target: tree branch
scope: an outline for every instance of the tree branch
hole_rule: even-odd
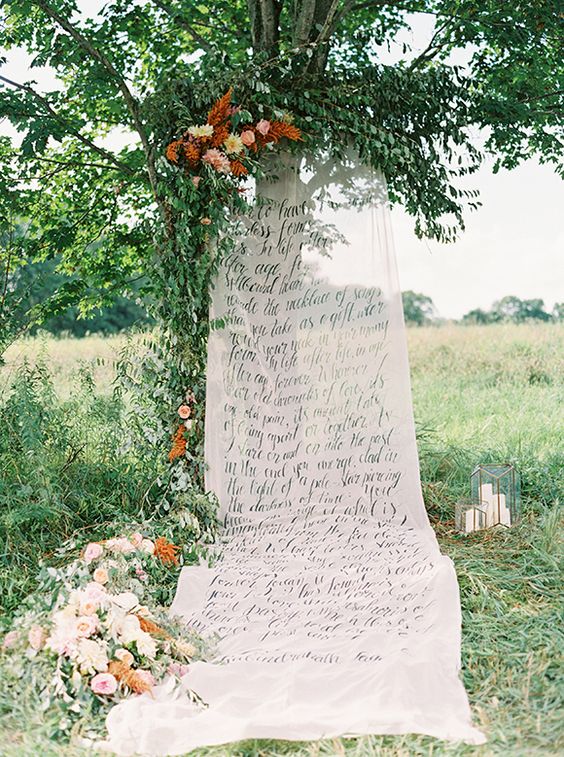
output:
[[[158,179],[154,157],[154,152],[151,146],[141,117],[139,104],[130,90],[125,80],[116,69],[107,56],[103,53],[66,18],[62,16],[43,0],[34,0],[34,4],[43,10],[46,14],[60,25],[78,44],[90,57],[99,62],[115,81],[124,99],[133,122],[134,127],[140,138],[146,157],[149,179],[154,195],[163,213],[164,207],[158,188]]]
[[[208,51],[212,51],[212,47],[206,39],[194,29],[191,23],[187,21],[185,17],[179,12],[174,9],[169,3],[163,2],[160,0],[153,0],[155,5],[162,10],[189,33],[198,44],[202,46],[202,48]]]
[[[0,80],[12,87],[26,92],[32,96],[39,102],[52,117],[67,127],[70,134],[80,141],[80,142],[108,160],[121,170],[133,175],[136,172],[126,164],[118,160],[112,153],[97,145],[90,139],[71,127],[67,120],[56,111],[46,98],[41,95],[28,85],[19,83],[0,75]]]

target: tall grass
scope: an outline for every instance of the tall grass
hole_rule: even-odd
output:
[[[410,361],[425,501],[444,552],[453,558],[459,578],[463,613],[463,674],[477,725],[485,730],[490,740],[483,747],[449,744],[418,736],[337,739],[313,743],[255,741],[193,752],[193,757],[255,757],[345,755],[349,757],[406,757],[414,755],[512,755],[558,755],[564,753],[559,705],[563,704],[559,677],[564,641],[561,628],[562,524],[561,510],[564,434],[562,409],[564,329],[558,325],[422,328],[409,330]],[[120,338],[103,343],[94,338],[80,343],[81,355],[77,358],[76,343],[50,340],[44,344],[52,364],[58,367],[57,382],[67,399],[59,399],[43,367],[23,375],[4,396],[0,437],[0,525],[10,544],[2,560],[2,578],[10,609],[32,585],[35,560],[75,528],[99,529],[105,520],[123,512],[137,515],[147,503],[145,493],[154,472],[154,459],[137,460],[119,452],[118,400],[107,393],[112,381],[110,349],[120,344]],[[478,532],[466,537],[454,533],[453,507],[457,497],[468,494],[470,472],[476,463],[502,460],[514,461],[522,476],[524,511],[522,523],[515,528]],[[74,757],[88,752],[48,742],[51,723],[32,703],[6,717],[0,753],[9,757]],[[96,393],[89,379],[72,379],[81,362],[95,360],[100,347],[107,358],[100,370],[101,393]],[[16,370],[18,349],[32,359],[37,348],[31,340],[12,351],[10,371]]]

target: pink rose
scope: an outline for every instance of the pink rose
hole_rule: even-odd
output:
[[[190,417],[191,413],[190,407],[188,405],[184,404],[178,408],[178,415],[179,415],[181,419],[186,419]]]
[[[43,646],[47,637],[46,631],[41,626],[35,625],[29,630],[28,637],[28,641],[31,648],[36,651],[40,650]]]
[[[137,548],[141,545],[143,539],[143,535],[139,532],[135,532],[130,536],[130,540],[133,545]]]
[[[118,685],[116,678],[111,673],[99,673],[93,677],[90,682],[90,687],[95,694],[110,696],[116,692]]]
[[[261,119],[256,125],[256,129],[261,135],[266,136],[269,131],[271,126],[270,121],[263,119]]]
[[[84,554],[84,560],[88,564],[97,559],[103,554],[103,547],[98,543],[93,542],[88,544],[85,549]]]
[[[77,618],[75,626],[75,632],[78,637],[86,638],[95,633],[98,627],[98,617],[95,615],[85,615]]]
[[[16,645],[19,638],[19,634],[16,630],[12,630],[7,633],[4,637],[2,646],[5,650],[11,648]]]
[[[192,178],[192,182],[195,188],[198,189],[202,177],[200,176],[193,176]]]
[[[99,605],[96,601],[89,599],[84,599],[80,604],[80,611],[81,615],[93,615],[98,609]]]
[[[142,581],[146,581],[148,577],[148,575],[140,566],[136,566],[135,573],[138,578]]]
[[[255,135],[252,130],[248,129],[241,133],[241,139],[244,145],[248,147],[252,145],[255,141]]]

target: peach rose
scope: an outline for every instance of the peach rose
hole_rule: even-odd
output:
[[[80,613],[83,615],[93,615],[98,609],[99,605],[95,600],[87,599],[80,603]]]
[[[243,131],[241,135],[241,139],[244,145],[248,147],[252,145],[255,141],[255,135],[252,130],[248,129],[248,130]]]
[[[110,578],[106,569],[101,567],[96,569],[93,573],[93,577],[94,581],[100,584],[106,584]]]
[[[207,217],[204,217],[200,219],[200,224],[205,225],[209,225],[212,223],[211,219]]]
[[[95,694],[110,696],[116,692],[118,685],[116,678],[111,673],[99,673],[93,677],[90,682],[90,687]]]
[[[143,539],[143,535],[139,532],[135,532],[130,536],[130,540],[133,545],[137,548],[141,545]]]
[[[181,419],[186,419],[190,417],[191,411],[189,406],[185,404],[182,404],[178,409],[178,414]]]
[[[121,661],[130,666],[134,663],[134,657],[131,652],[124,648],[120,648],[115,651],[114,656],[116,659]]]

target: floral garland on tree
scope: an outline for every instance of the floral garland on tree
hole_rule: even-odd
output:
[[[217,213],[235,198],[235,205],[241,210],[246,203],[242,196],[246,189],[240,185],[249,177],[256,177],[260,172],[260,155],[266,150],[271,150],[284,139],[293,142],[303,141],[301,130],[292,123],[292,117],[285,113],[281,119],[253,118],[251,113],[232,103],[232,89],[229,89],[209,110],[205,124],[191,125],[166,145],[165,156],[171,166],[180,170],[184,180],[188,178],[193,191],[189,196],[193,210],[191,236],[194,241],[191,253],[197,265],[205,255],[211,241],[218,238],[226,214]],[[203,433],[203,426],[195,416],[196,398],[192,388],[183,387],[185,398],[176,411],[178,418],[170,423],[172,443],[168,457],[173,470],[176,491],[181,491],[187,480],[193,481],[195,477],[195,461],[199,457],[194,452]],[[202,283],[207,289],[210,280],[204,278]],[[197,224],[205,229],[202,233],[197,231]]]

